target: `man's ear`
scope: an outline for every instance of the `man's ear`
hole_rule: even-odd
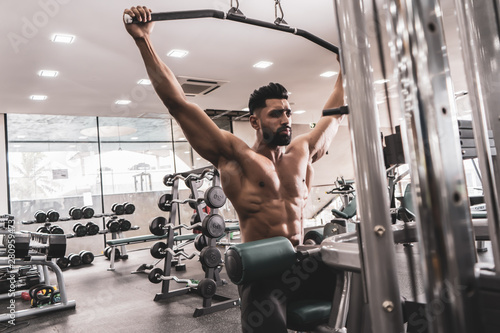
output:
[[[250,115],[249,120],[250,123],[253,129],[254,128],[256,130],[260,129],[260,123],[258,117],[254,115]]]

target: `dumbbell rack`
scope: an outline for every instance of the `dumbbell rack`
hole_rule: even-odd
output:
[[[4,240],[5,252],[0,253],[0,265],[12,267],[17,266],[32,266],[43,267],[40,273],[41,277],[40,282],[50,285],[48,267],[50,267],[56,276],[58,289],[60,293],[60,303],[50,304],[41,307],[18,310],[13,313],[7,312],[0,315],[0,322],[4,322],[12,319],[11,315],[15,315],[15,318],[42,315],[49,312],[75,308],[76,304],[75,300],[68,300],[66,292],[64,278],[61,269],[50,259],[63,256],[66,250],[66,238],[62,235],[52,235],[33,232],[17,232],[13,230],[13,219],[9,219],[6,224],[2,223],[0,227],[0,235],[3,235]],[[9,256],[11,247],[7,244],[15,244],[14,257]],[[15,298],[20,296],[20,292],[16,292],[12,294]],[[1,299],[10,298],[8,293],[7,296],[1,295]]]
[[[203,205],[198,195],[198,181],[203,179],[207,173],[205,169],[199,177],[193,174],[185,176],[179,175],[174,177],[168,182],[163,182],[172,188],[171,195],[172,200],[168,224],[165,226],[168,237],[166,241],[166,254],[163,273],[165,277],[170,277],[171,271],[171,264],[174,257],[174,232],[182,227],[186,229],[192,229],[197,226],[201,226],[201,222],[189,227],[183,225],[175,226],[176,222],[177,213],[180,204],[178,187],[180,179],[184,179],[191,191],[191,196],[193,200],[197,202],[196,211],[202,222],[207,215],[203,210]],[[215,293],[209,297],[203,296],[203,306],[195,309],[192,317],[197,317],[238,306],[240,305],[240,299],[232,299]],[[191,293],[198,293],[199,283],[196,288],[188,285],[189,286],[180,289],[170,290],[170,283],[171,279],[162,279],[162,283],[161,292],[155,295],[154,301],[158,301],[180,295]],[[204,267],[205,275],[205,279],[210,279],[214,281],[218,287],[226,283],[221,279],[219,274],[220,270],[218,265],[217,267]],[[212,186],[220,186],[220,178],[217,170],[213,170]],[[207,238],[207,247],[216,248],[216,238],[205,237]],[[218,209],[215,208],[211,210],[210,215],[214,215],[218,213]],[[218,303],[212,304],[213,299]],[[175,256],[179,256],[178,252]]]
[[[79,218],[73,218],[72,216],[66,217],[58,217],[57,221],[49,221],[51,222],[43,221],[31,220],[25,221],[21,221],[21,223],[26,225],[31,224],[45,224],[46,227],[52,222],[81,221],[93,219],[98,219],[102,218],[105,225],[106,223],[106,218],[115,218],[119,216],[126,215],[131,215],[122,210],[120,214],[116,213],[106,214],[94,214],[88,217],[83,216]],[[70,233],[64,234],[66,238],[79,238],[98,235],[103,235],[111,232],[111,239],[124,238],[122,230],[112,232],[106,229],[100,229],[97,234],[91,235],[79,236],[75,233]],[[126,250],[125,245],[122,245],[120,259],[127,259],[128,257]],[[129,230],[137,230],[140,228],[137,226],[131,226]],[[70,212],[71,215],[71,209]]]

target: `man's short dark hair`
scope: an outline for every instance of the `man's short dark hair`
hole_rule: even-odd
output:
[[[264,108],[266,105],[266,99],[288,99],[288,93],[285,87],[278,83],[271,82],[267,85],[261,87],[257,89],[250,95],[249,102],[249,110],[251,115],[253,115],[255,110],[260,108]]]

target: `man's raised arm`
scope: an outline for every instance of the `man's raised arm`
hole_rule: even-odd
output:
[[[123,13],[135,18],[140,22],[135,24],[125,24],[126,29],[134,39],[139,49],[144,62],[149,77],[156,92],[173,117],[177,120],[191,146],[204,158],[209,161],[217,167],[218,161],[220,156],[230,157],[232,153],[233,134],[220,130],[217,126],[199,106],[191,102],[187,101],[183,90],[172,71],[167,66],[159,57],[153,48],[150,37],[154,24],[151,20],[151,10],[144,6],[140,6],[127,9]]]
[[[323,116],[318,122],[313,130],[306,135],[309,145],[309,151],[313,163],[324,155],[330,145],[332,140],[336,134],[339,126],[344,116],[342,115],[335,115],[331,116]],[[339,72],[333,91],[325,104],[323,109],[337,108],[344,105],[344,92],[342,82],[342,73]]]

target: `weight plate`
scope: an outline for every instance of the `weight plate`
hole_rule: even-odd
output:
[[[163,270],[160,268],[155,268],[151,270],[151,271],[148,275],[148,280],[153,283],[157,284],[161,282],[162,282],[161,278],[163,275]]]
[[[134,213],[136,208],[134,207],[136,206],[130,203],[124,203],[124,206],[125,214],[132,214]]]
[[[81,219],[83,215],[81,209],[74,207],[72,207],[69,212],[69,216],[70,215],[72,219],[77,220]]]
[[[87,233],[89,235],[94,235],[98,234],[98,233],[100,229],[98,225],[92,222],[88,222],[86,225]]]
[[[171,211],[172,205],[171,200],[172,202],[173,197],[171,194],[167,193],[161,196],[158,202],[158,208],[163,211],[167,212]]]
[[[221,187],[219,186],[213,186],[209,188],[208,188],[204,195],[204,198],[207,205],[211,208],[218,208],[222,207],[225,203],[226,201],[226,197]]]
[[[159,259],[165,258],[167,256],[167,252],[165,252],[165,250],[167,247],[167,245],[165,243],[161,242],[157,242],[151,246],[150,251],[151,254],[154,258]]]
[[[207,244],[205,236],[201,234],[200,234],[196,236],[194,243],[196,250],[201,251],[207,246]]]
[[[95,212],[94,213],[94,209],[90,207],[84,206],[82,209],[82,214],[83,218],[88,219],[93,217]]]
[[[213,279],[205,278],[198,283],[197,291],[198,290],[199,295],[206,299],[212,298],[215,295],[217,287],[216,283]]]
[[[121,219],[119,220],[120,224],[120,230],[123,231],[127,231],[131,229],[131,222],[125,219]]]
[[[222,257],[220,252],[218,248],[211,246],[213,247],[207,247],[203,248],[200,254],[200,260],[202,264],[210,268],[214,268],[218,266],[221,262]]]
[[[165,235],[167,231],[167,230],[163,228],[166,224],[167,221],[166,218],[160,216],[155,218],[150,222],[149,229],[152,234],[159,236]]]
[[[202,223],[202,231],[205,236],[212,238],[217,238],[223,235],[225,231],[225,224],[224,219],[221,215],[217,214],[213,214],[205,217]]]

